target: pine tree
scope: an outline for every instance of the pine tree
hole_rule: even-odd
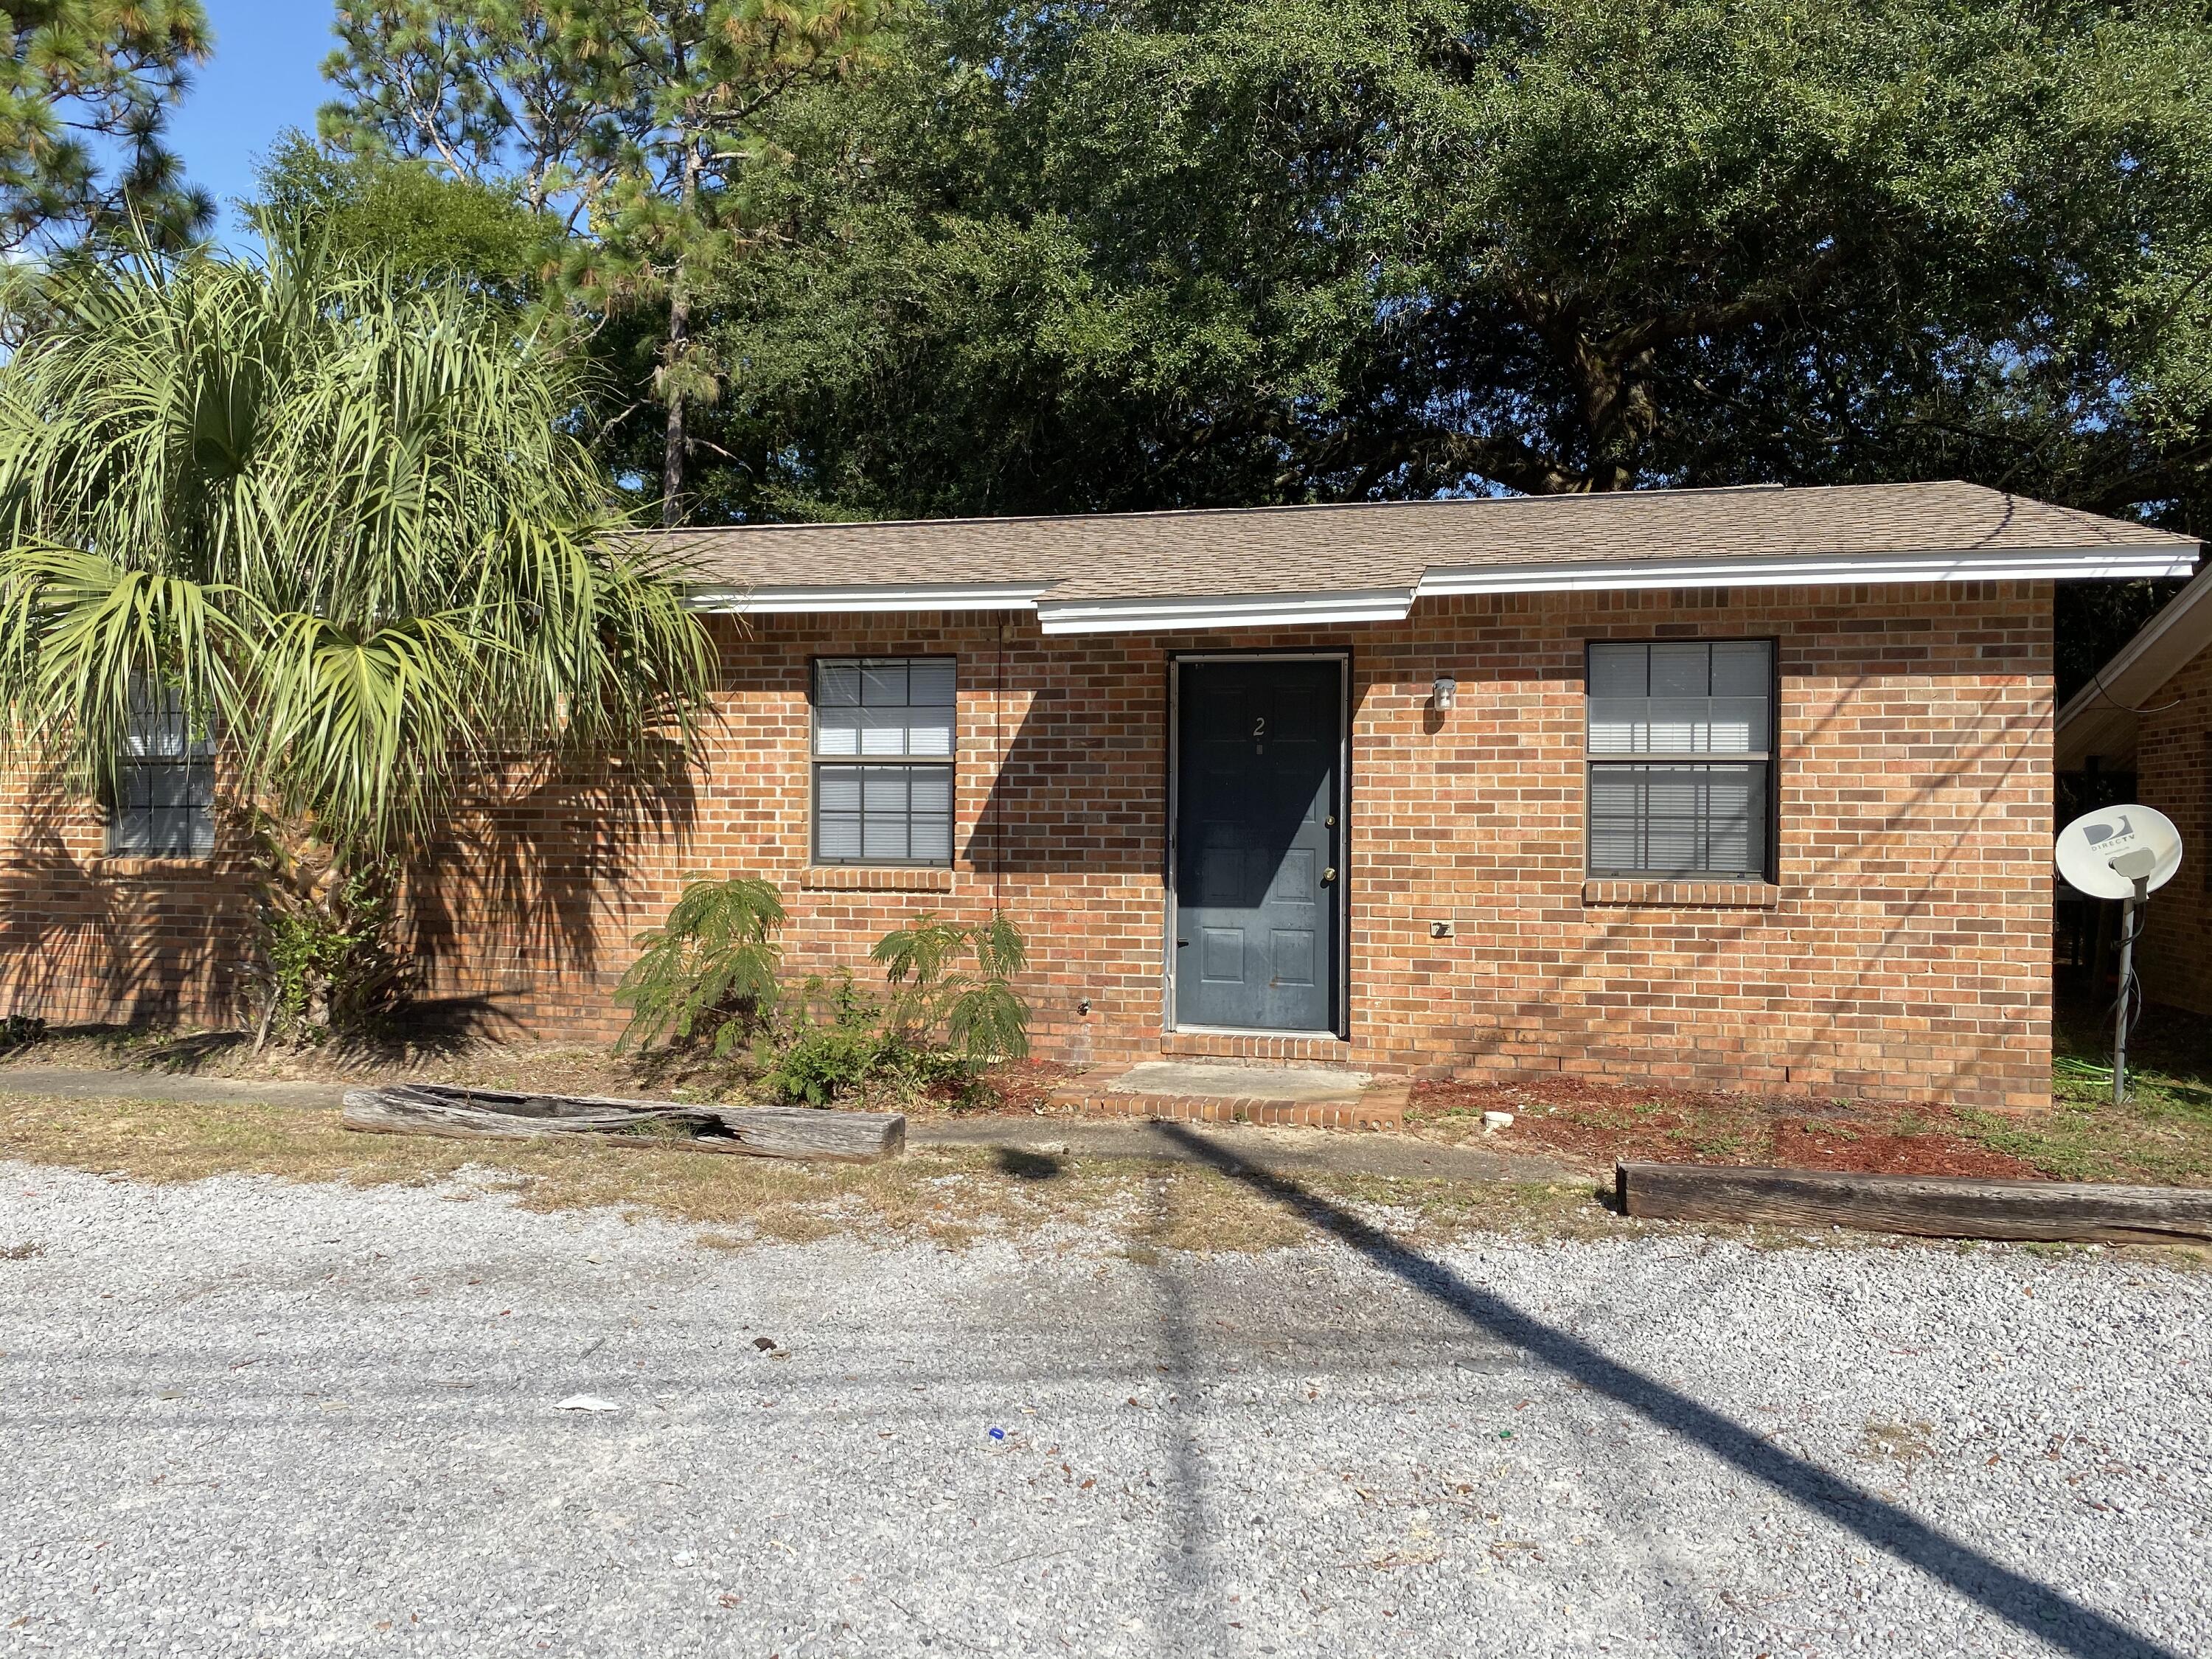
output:
[[[528,209],[561,216],[573,235],[556,277],[558,293],[598,314],[653,307],[664,319],[652,389],[665,414],[660,499],[664,523],[681,521],[687,453],[686,408],[713,400],[719,390],[714,364],[693,336],[692,314],[700,274],[761,233],[748,203],[748,176],[761,153],[761,116],[791,88],[850,72],[885,33],[892,0],[581,0],[552,11],[536,0],[383,0],[381,3],[340,3],[336,25],[342,43],[324,70],[343,94],[322,112],[324,137],[351,149],[425,158],[459,177],[510,184]]]
[[[191,68],[209,57],[212,40],[199,0],[10,0],[0,12],[0,252],[67,246],[85,235],[116,234],[131,218],[161,246],[176,246],[200,232],[214,215],[212,198],[185,185],[177,160],[163,142],[168,113],[186,89]]]

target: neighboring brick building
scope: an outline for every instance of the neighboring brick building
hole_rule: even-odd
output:
[[[2156,809],[2172,819],[2183,837],[2184,863],[2172,879],[2155,894],[2144,910],[2135,967],[2148,1001],[2212,1014],[2212,569],[2188,584],[2069,700],[2057,719],[2054,760],[2057,770],[2082,777],[2081,797],[2101,803],[2115,793]],[[2092,772],[2120,776],[2119,787],[2097,788]],[[2107,942],[2115,935],[2113,903],[2100,933]],[[2100,983],[2111,972],[2108,960],[2098,963]]]
[[[1946,484],[689,532],[676,538],[723,649],[722,720],[669,823],[641,827],[590,790],[546,786],[432,853],[418,920],[442,990],[477,997],[516,1030],[605,1038],[617,1028],[608,992],[689,872],[765,875],[784,890],[792,969],[864,963],[876,937],[924,909],[1011,915],[1030,937],[1039,1051],[1078,1060],[1170,1054],[1293,1058],[1431,1074],[1528,1068],[1832,1095],[1945,1098],[2023,1110],[2048,1100],[2051,580],[2188,570],[2193,542],[1971,487]],[[0,961],[14,1008],[56,1018],[231,1018],[242,916],[228,860],[111,856],[111,839],[188,851],[222,828],[173,803],[112,825],[25,789],[15,805]]]

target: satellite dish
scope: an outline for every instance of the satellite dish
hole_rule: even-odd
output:
[[[2140,805],[2123,804],[2084,814],[2066,826],[2057,837],[2056,856],[2058,872],[2073,888],[2091,897],[2124,901],[2163,886],[2179,869],[2182,857],[2181,839],[2173,823],[2160,812]]]

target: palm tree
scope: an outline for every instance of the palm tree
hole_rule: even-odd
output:
[[[573,430],[585,392],[574,363],[508,308],[459,283],[409,282],[325,258],[276,226],[265,259],[155,255],[54,270],[32,289],[22,345],[0,369],[0,692],[9,735],[77,790],[112,788],[134,711],[155,690],[216,744],[228,792],[260,829],[264,882],[265,946],[289,962],[304,949],[300,927],[351,937],[362,915],[388,918],[399,860],[483,775],[544,757],[612,761],[689,739],[711,679],[712,649],[675,586],[617,520],[605,479]]]

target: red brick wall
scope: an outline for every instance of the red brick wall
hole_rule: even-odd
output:
[[[243,1012],[239,969],[250,935],[251,904],[236,870],[245,848],[235,823],[220,829],[216,861],[107,858],[105,822],[90,806],[46,785],[34,772],[0,772],[0,1012],[41,1015],[59,1021],[228,1024]]]
[[[1030,933],[1040,1051],[1080,1060],[1166,1052],[1280,1052],[1423,1073],[1532,1068],[1845,1096],[1949,1098],[2021,1109],[2047,1102],[2049,1040],[2050,587],[2039,583],[1502,597],[1423,602],[1407,623],[1267,633],[1042,638],[1029,617],[978,615],[763,617],[745,638],[724,624],[727,693],[680,834],[619,835],[620,813],[553,787],[508,814],[544,854],[526,873],[527,931],[491,925],[450,872],[492,865],[445,849],[451,921],[426,924],[447,989],[482,995],[520,1030],[599,1039],[617,1029],[607,993],[629,953],[626,939],[663,912],[688,871],[760,873],[779,883],[793,918],[783,941],[794,971],[841,962],[859,968],[882,931],[930,907],[971,916],[1000,903]],[[1351,1042],[1288,1043],[1161,1036],[1167,659],[1171,649],[1346,647],[1352,654]],[[1583,880],[1583,661],[1588,638],[1774,636],[1779,642],[1778,885],[1672,887]],[[957,866],[951,873],[808,872],[807,661],[817,653],[951,652],[960,657]],[[131,961],[81,894],[113,891],[114,867],[64,856],[66,878],[0,939],[18,1007],[72,1018],[148,1006],[72,962]],[[138,890],[194,915],[221,878],[148,871]],[[1428,702],[1438,672],[1457,676],[1459,707],[1440,717]],[[77,954],[22,962],[59,933]]]
[[[2172,879],[2153,897],[2143,917],[2137,967],[2148,1000],[2203,1013],[2212,1013],[2212,950],[2206,949],[2208,929],[2212,929],[2212,653],[2203,653],[2142,702],[2138,732],[2136,799],[2170,817],[2183,837],[2184,864]]]

